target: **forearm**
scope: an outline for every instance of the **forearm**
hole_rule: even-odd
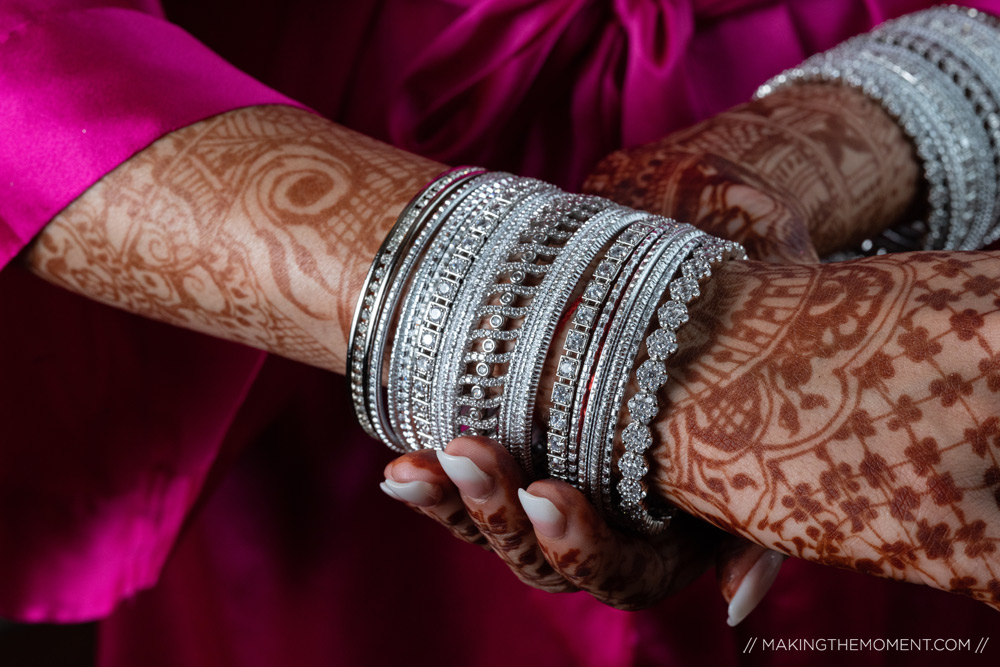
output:
[[[734,263],[726,266],[693,315],[666,393],[669,409],[659,428],[658,468],[653,472],[656,487],[681,506],[721,526],[788,553],[832,565],[963,591],[996,605],[1000,600],[996,546],[1000,539],[1000,438],[1000,279],[1000,253],[915,253],[820,267],[787,267]]]
[[[632,206],[689,221],[715,234],[740,241],[759,256],[773,255],[770,245],[784,239],[789,251],[803,251],[803,239],[795,239],[789,221],[799,222],[820,255],[869,236],[900,219],[918,197],[918,166],[914,151],[894,120],[880,107],[855,90],[832,85],[800,85],[781,90],[763,100],[739,106],[653,144],[614,153],[604,160],[589,177],[585,189]],[[759,197],[747,197],[748,189]]]
[[[29,268],[45,279],[83,295],[144,316],[238,342],[340,373],[345,369],[348,333],[356,297],[372,257],[403,207],[443,166],[372,140],[299,109],[280,106],[259,106],[226,113],[167,135],[110,173],[52,220],[23,256]]]

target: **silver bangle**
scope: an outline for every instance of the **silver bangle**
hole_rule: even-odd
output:
[[[556,375],[550,393],[550,407],[546,440],[548,471],[549,476],[577,485],[579,447],[573,430],[577,422],[573,410],[578,380],[582,377],[589,377],[588,351],[599,316],[609,298],[614,296],[613,288],[622,267],[655,228],[650,222],[641,220],[633,223],[615,238],[614,242],[601,258],[583,291],[568,324],[559,359],[556,365]],[[594,345],[593,356],[598,354]],[[581,374],[586,367],[587,375]]]
[[[956,249],[969,250],[980,248],[992,242],[1000,232],[1000,211],[997,194],[1000,189],[1000,64],[1000,31],[974,16],[983,16],[974,10],[972,16],[953,7],[933,9],[905,16],[894,21],[880,38],[912,51],[931,63],[948,76],[961,94],[955,98],[977,118],[986,139],[981,145],[982,137],[975,137],[972,148],[976,152],[981,192],[975,200],[980,209],[968,232],[947,245]]]
[[[511,253],[519,246],[519,239],[559,193],[557,187],[545,185],[525,198],[500,221],[496,231],[476,260],[476,268],[465,284],[455,303],[444,338],[444,348],[435,369],[432,400],[433,412],[432,429],[436,442],[442,446],[460,433],[460,427],[471,423],[483,430],[484,415],[474,413],[463,419],[460,413],[471,401],[474,412],[493,411],[500,400],[499,394],[487,398],[482,382],[487,379],[497,379],[498,391],[502,389],[503,378],[494,376],[494,365],[508,363],[509,353],[496,352],[497,343],[491,335],[483,352],[471,352],[472,337],[468,334],[483,317],[485,307],[488,330],[500,334],[510,316],[519,317],[518,308],[483,306],[490,294],[498,266],[504,266]],[[479,388],[481,399],[468,399],[463,395],[461,378],[471,377],[469,384]],[[467,372],[469,363],[473,366],[471,373]],[[526,294],[534,290],[521,290]]]
[[[652,314],[645,318],[644,313],[660,301],[666,282],[679,265],[682,251],[705,235],[689,225],[681,225],[678,229],[659,238],[642,260],[625,291],[620,304],[609,326],[605,344],[606,351],[595,367],[593,376],[592,405],[586,412],[581,440],[581,453],[586,452],[587,467],[580,470],[584,475],[582,489],[596,506],[609,518],[632,525],[630,520],[616,512],[612,497],[612,454],[617,436],[622,404],[632,375],[642,338]],[[639,529],[654,534],[666,527],[663,518],[650,518],[650,524]]]
[[[886,109],[914,145],[928,185],[929,213],[922,240],[918,238],[919,225],[885,231],[878,239],[866,242],[868,252],[905,249],[972,249],[1000,236],[1000,211],[996,201],[1000,186],[1000,128],[997,66],[1000,62],[1000,33],[996,29],[996,21],[978,12],[951,7],[926,10],[889,21],[867,34],[851,39],[829,51],[807,59],[803,64],[781,74],[759,88],[755,98],[766,96],[777,89],[795,82],[833,82],[856,88]],[[858,256],[849,251],[838,258]]]
[[[381,371],[388,320],[395,308],[399,292],[408,277],[416,258],[437,227],[427,224],[426,212],[465,186],[470,179],[485,171],[477,167],[463,167],[446,171],[431,182],[407,204],[376,254],[367,274],[355,308],[350,335],[351,362],[347,370],[347,378],[356,414],[363,428],[370,436],[380,439],[396,451],[404,451],[392,435],[384,410],[380,409]]]
[[[532,447],[533,417],[536,396],[547,352],[561,315],[578,283],[595,256],[608,241],[631,223],[649,215],[617,206],[608,206],[584,222],[552,264],[542,283],[539,296],[532,301],[526,319],[527,329],[522,335],[508,369],[508,390],[518,399],[505,401],[500,407],[499,434],[526,471],[533,475],[536,468]],[[544,456],[539,455],[540,462],[544,467]]]
[[[390,357],[388,393],[389,416],[396,434],[406,449],[415,450],[420,448],[412,416],[414,406],[411,400],[414,372],[430,373],[434,359],[418,350],[419,321],[425,316],[435,316],[427,311],[433,294],[433,276],[446,255],[454,251],[458,238],[470,217],[512,177],[502,173],[487,173],[474,179],[470,187],[462,192],[462,196],[435,213],[443,218],[439,231],[422,257],[402,302]]]
[[[642,480],[649,470],[645,454],[653,442],[653,435],[649,425],[658,414],[659,406],[656,394],[667,380],[666,363],[678,348],[676,332],[689,318],[687,306],[700,295],[700,284],[709,279],[713,270],[726,261],[734,259],[745,260],[747,255],[739,245],[709,237],[699,239],[693,251],[683,253],[681,257],[689,255],[680,265],[680,270],[670,280],[668,290],[671,298],[656,310],[660,326],[644,339],[647,359],[640,364],[636,372],[639,389],[627,402],[630,421],[621,433],[624,451],[616,462],[620,477],[617,488],[622,510],[631,525],[645,532],[660,529],[666,518],[653,516],[645,507],[646,488]]]
[[[410,373],[410,381],[412,386],[410,419],[419,448],[443,448],[446,442],[435,438],[434,416],[432,408],[434,383],[438,359],[438,351],[443,344],[451,348],[455,342],[444,338],[460,290],[473,264],[479,262],[478,255],[497,229],[503,229],[501,222],[523,197],[543,186],[542,182],[531,179],[508,178],[501,181],[500,189],[491,193],[477,209],[468,217],[451,247],[445,253],[432,274],[427,304],[415,326],[417,344],[415,352],[417,361]]]

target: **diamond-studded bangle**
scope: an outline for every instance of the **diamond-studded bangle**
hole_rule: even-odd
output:
[[[977,249],[992,242],[1000,231],[1000,211],[996,194],[1000,186],[1000,90],[1000,31],[980,12],[952,7],[941,7],[901,17],[893,22],[891,27],[876,35],[883,41],[908,49],[933,65],[952,81],[943,84],[953,84],[961,94],[955,97],[968,113],[974,115],[986,137],[972,137],[976,170],[981,176],[976,197],[976,212],[968,229],[949,230],[951,238],[946,242],[946,246],[964,250]]]
[[[677,331],[689,318],[688,305],[700,295],[700,284],[710,278],[712,271],[725,261],[733,259],[746,259],[746,254],[738,244],[722,241],[710,237],[706,242],[701,242],[680,265],[680,273],[670,281],[668,291],[671,298],[656,311],[660,326],[647,336],[644,345],[648,358],[639,365],[636,376],[639,389],[627,402],[630,421],[621,432],[624,451],[616,463],[620,476],[617,487],[623,513],[635,527],[644,531],[659,530],[664,519],[651,515],[645,505],[646,490],[642,481],[649,469],[645,455],[654,440],[650,425],[660,411],[656,393],[667,381],[666,363],[678,348]]]
[[[411,399],[414,389],[414,379],[417,372],[426,375],[432,372],[434,357],[425,350],[434,350],[436,342],[425,336],[425,346],[420,348],[421,321],[425,316],[434,319],[444,316],[445,311],[436,311],[431,302],[435,295],[434,275],[458,246],[460,236],[477,212],[481,212],[488,200],[513,179],[509,174],[490,172],[475,178],[462,195],[434,214],[441,217],[440,228],[422,257],[408,285],[397,316],[389,360],[387,402],[393,431],[406,450],[418,450],[420,446],[413,419],[414,405]]]
[[[466,185],[471,178],[486,171],[478,167],[460,167],[443,172],[421,190],[405,207],[377,252],[366,276],[354,313],[350,333],[351,362],[347,370],[347,379],[357,417],[365,431],[373,437],[379,438],[398,451],[403,451],[389,434],[383,417],[374,406],[371,397],[376,392],[381,392],[381,361],[384,354],[386,320],[385,313],[393,313],[398,294],[425,242],[436,230],[428,224],[424,212]]]
[[[556,376],[550,392],[550,407],[546,440],[549,476],[577,485],[579,447],[575,429],[578,424],[577,412],[572,408],[579,395],[582,411],[583,394],[588,383],[590,368],[598,353],[599,343],[592,345],[595,329],[602,332],[607,319],[599,317],[607,303],[614,304],[620,295],[614,288],[619,275],[634,253],[657,227],[653,221],[645,219],[634,222],[620,234],[598,263],[570,317],[556,369]],[[582,377],[584,382],[577,386]]]
[[[442,448],[446,442],[435,438],[432,404],[434,393],[433,381],[438,360],[438,351],[444,346],[452,350],[457,341],[444,337],[459,291],[483,247],[520,199],[545,184],[533,179],[520,179],[508,175],[485,189],[483,199],[467,217],[430,273],[426,286],[413,286],[423,298],[411,321],[400,321],[400,334],[414,336],[413,367],[401,382],[403,386],[409,385],[408,407],[402,429],[414,439],[414,449]]]
[[[534,407],[546,355],[562,313],[585,272],[599,252],[616,235],[633,222],[649,215],[623,207],[608,206],[585,222],[567,244],[552,264],[541,285],[540,294],[531,304],[527,318],[530,325],[522,336],[508,370],[508,391],[518,399],[505,401],[500,412],[500,437],[511,445],[511,449],[524,469],[532,473],[535,469],[532,442]],[[539,451],[538,463],[544,466],[544,457]]]
[[[646,532],[654,533],[663,530],[665,523],[651,518],[650,525],[640,527],[619,511],[612,499],[612,454],[619,434],[618,425],[625,395],[632,378],[643,335],[667,286],[667,282],[677,269],[686,248],[706,235],[690,225],[676,224],[659,237],[642,258],[628,284],[608,326],[601,355],[594,369],[590,402],[584,417],[581,439],[581,475],[582,489],[596,506],[609,518]],[[640,374],[640,381],[647,382],[646,374]]]
[[[948,133],[953,129],[934,98],[916,92],[913,75],[885,60],[876,58],[868,51],[871,41],[856,37],[828,52],[812,57],[799,66],[779,75],[759,88],[755,98],[761,98],[787,85],[798,83],[826,82],[855,88],[880,105],[898,122],[905,135],[909,138],[921,163],[924,178],[928,185],[928,235],[920,246],[931,249],[942,235],[961,200],[956,195],[957,184],[963,181],[960,160],[954,159],[954,151],[947,146]]]
[[[918,92],[936,100],[938,109],[945,119],[950,131],[945,149],[946,169],[949,169],[950,207],[946,225],[941,228],[930,227],[929,239],[934,247],[953,250],[967,249],[966,240],[973,232],[981,236],[990,223],[996,203],[996,175],[987,134],[978,116],[953,76],[941,70],[938,63],[906,47],[879,40],[868,48],[872,57],[917,76],[914,86]]]
[[[497,336],[504,332],[510,318],[516,320],[524,316],[524,308],[511,304],[498,306],[486,305],[490,298],[498,269],[507,265],[511,255],[521,247],[520,239],[533,228],[534,223],[559,194],[559,189],[545,184],[510,210],[476,259],[476,265],[455,302],[444,337],[443,348],[436,367],[432,387],[432,428],[436,441],[443,444],[461,433],[461,428],[471,426],[481,433],[495,437],[496,432],[483,433],[495,419],[493,415],[502,397],[503,377],[494,373],[495,367],[509,363],[511,352],[498,350]],[[490,389],[492,395],[473,398],[462,392],[464,379],[485,394],[484,382],[497,381]],[[477,331],[481,320],[485,320],[485,329],[492,332],[479,343],[479,350],[472,350],[477,339],[469,334],[470,330]],[[525,286],[511,284],[507,295],[519,294],[530,299],[536,291]],[[514,341],[521,328],[508,330]],[[512,302],[513,298],[507,297],[503,301]]]
[[[534,460],[531,453],[530,428],[517,429],[518,417],[512,415],[509,384],[514,383],[515,404],[522,402],[530,391],[521,386],[523,362],[536,353],[531,349],[540,320],[548,318],[544,307],[558,301],[554,284],[560,265],[566,262],[566,253],[579,255],[573,244],[583,226],[609,206],[609,201],[593,197],[560,193],[539,215],[510,253],[507,262],[501,266],[484,302],[498,300],[500,305],[484,305],[478,315],[487,326],[473,328],[469,335],[467,350],[480,345],[486,352],[500,345],[506,349],[495,367],[493,360],[477,359],[476,353],[469,352],[467,356],[471,372],[461,378],[460,402],[466,407],[460,423],[505,442],[528,472],[534,471]],[[475,405],[484,394],[489,394],[490,407],[482,411]],[[486,377],[499,382],[490,388],[478,383],[484,372]],[[530,420],[534,400],[523,413]],[[497,337],[505,333],[503,341]],[[560,309],[565,303],[557,303]]]

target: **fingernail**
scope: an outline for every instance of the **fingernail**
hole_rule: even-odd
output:
[[[551,539],[561,538],[566,532],[566,520],[564,516],[552,502],[546,498],[532,495],[523,489],[518,489],[518,494],[522,507],[535,528],[540,534]]]
[[[438,449],[437,454],[440,463],[445,472],[452,481],[465,496],[478,501],[484,501],[490,496],[495,486],[494,482],[489,476],[476,466],[472,460],[466,457],[450,455]]]
[[[740,584],[729,605],[727,622],[729,626],[735,626],[747,617],[763,598],[773,583],[779,571],[784,558],[781,554],[769,550],[764,553],[747,573]]]
[[[417,480],[406,482],[400,482],[387,479],[380,483],[380,487],[386,494],[394,499],[423,507],[431,506],[437,503],[440,498],[439,489],[433,484]]]

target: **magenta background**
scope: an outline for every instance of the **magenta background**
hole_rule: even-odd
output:
[[[550,596],[524,588],[491,556],[461,544],[381,495],[376,487],[389,454],[363,436],[353,422],[342,379],[214,339],[149,322],[76,298],[8,266],[0,280],[0,617],[68,621],[104,617],[100,660],[107,665],[442,664],[799,664],[803,654],[741,655],[748,637],[981,637],[1000,626],[995,612],[959,597],[789,561],[763,606],[733,631],[710,576],[650,612],[615,613],[583,596]],[[764,78],[885,18],[927,5],[922,1],[414,0],[220,2],[177,4],[171,15],[258,80],[346,125],[450,164],[475,163],[543,177],[573,188],[599,157],[615,147],[645,142],[744,100]],[[0,265],[10,260],[47,220],[104,174],[166,132],[227,109],[288,99],[237,71],[162,18],[154,2],[8,1],[0,9]],[[852,664],[889,664],[893,656],[865,653],[849,656]],[[843,664],[844,654],[808,654],[812,664]],[[940,656],[909,654],[901,660],[916,665]],[[999,0],[977,5],[999,10]]]

